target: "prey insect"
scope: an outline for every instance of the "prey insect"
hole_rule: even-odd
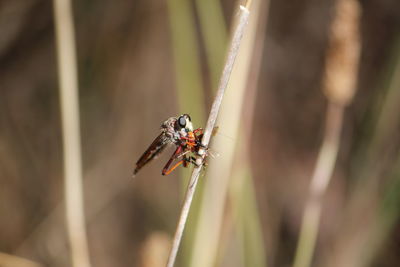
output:
[[[162,171],[162,175],[168,175],[181,164],[186,167],[191,163],[196,165],[196,160],[193,154],[196,154],[202,146],[201,141],[203,134],[203,129],[199,128],[194,130],[193,127],[190,116],[188,114],[184,114],[178,117],[172,117],[166,120],[161,126],[161,132],[159,135],[142,155],[137,162],[133,173],[134,177],[140,169],[152,160],[156,158],[168,145],[175,145],[176,149],[166,164]],[[175,161],[174,165],[171,164]]]

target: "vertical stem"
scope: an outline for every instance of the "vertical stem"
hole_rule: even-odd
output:
[[[71,3],[69,0],[54,0],[55,29],[57,41],[57,55],[59,78],[62,125],[63,151],[64,163],[66,214],[68,236],[72,255],[72,266],[77,267],[90,267],[90,264],[85,223],[83,200],[82,177],[81,154],[79,111],[78,88],[77,73],[76,54],[73,19]]]
[[[191,178],[189,182],[182,209],[179,220],[176,230],[173,242],[171,251],[167,263],[167,267],[173,267],[176,259],[177,254],[182,237],[185,226],[189,212],[191,204],[195,191],[197,185],[198,179],[200,173],[201,167],[196,167],[193,171]]]
[[[232,39],[230,48],[219,83],[219,87],[212,106],[207,123],[202,141],[203,146],[207,146],[210,140],[211,134],[215,124],[224,93],[228,83],[235,59],[237,55],[240,44],[244,31],[245,26],[246,26],[248,21],[249,13],[248,9],[243,6],[240,6],[241,14],[239,22],[235,31]],[[203,150],[199,151],[200,154],[206,152]]]
[[[325,134],[322,146],[319,153],[316,165],[311,181],[309,198],[307,202],[303,217],[299,240],[295,258],[294,267],[306,267],[310,266],[319,228],[322,202],[322,198],[325,193],[328,184],[332,176],[339,148],[340,132],[341,134],[344,107],[329,103],[326,117]]]
[[[256,64],[252,55],[255,49],[255,45],[258,35],[257,25],[261,15],[260,1],[254,1],[250,9],[251,16],[241,43],[240,51],[234,66],[218,119],[219,128],[225,133],[229,133],[229,139],[218,135],[213,140],[212,149],[221,152],[221,157],[215,158],[207,168],[207,178],[204,182],[204,192],[199,213],[200,215],[196,222],[195,237],[191,259],[189,267],[205,267],[218,266],[223,257],[222,254],[228,255],[230,253],[224,250],[233,246],[226,244],[233,240],[226,238],[231,231],[226,229],[225,224],[227,219],[230,226],[238,226],[235,221],[231,224],[231,217],[225,211],[227,200],[231,205],[227,205],[234,210],[236,206],[234,201],[228,196],[230,186],[235,182],[236,172],[231,170],[241,167],[232,165],[236,160],[238,154],[239,156],[237,145],[242,143],[239,138],[242,129],[246,128],[240,123],[246,121],[243,117],[243,111],[251,109],[251,101],[252,91],[249,87],[249,79],[251,75],[257,72],[253,68]],[[229,257],[230,261],[239,262],[237,250],[235,250],[235,256]],[[242,240],[237,239],[239,245]],[[258,251],[253,251],[255,256]],[[236,15],[235,20],[240,19]],[[234,246],[235,249],[240,246]]]
[[[328,99],[328,106],[325,123],[325,133],[322,145],[320,149],[315,169],[311,181],[309,196],[303,216],[300,235],[294,263],[294,267],[309,267],[311,264],[319,229],[322,206],[322,199],[325,194],[328,185],[332,177],[340,143],[340,136],[343,125],[343,119],[345,107],[350,104],[354,96],[356,89],[360,51],[360,34],[359,30],[360,12],[359,2],[355,0],[336,0],[335,7],[335,12],[330,29],[330,38],[326,58],[326,64],[323,88]]]

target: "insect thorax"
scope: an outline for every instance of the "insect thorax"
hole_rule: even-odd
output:
[[[187,133],[184,128],[179,131],[175,129],[175,126],[177,119],[176,117],[172,117],[168,119],[161,125],[161,129],[164,133],[171,141],[172,142],[177,144],[178,143],[181,141],[181,137],[186,137],[187,135]]]

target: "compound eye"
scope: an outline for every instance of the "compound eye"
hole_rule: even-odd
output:
[[[186,126],[186,118],[184,116],[180,116],[178,120],[178,123],[181,128],[185,128]]]

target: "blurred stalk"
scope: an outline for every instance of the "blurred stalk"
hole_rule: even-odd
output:
[[[400,100],[400,46],[398,42],[397,43],[395,54],[396,62],[390,66],[391,77],[389,77],[389,82],[384,82],[387,86],[386,94],[382,102],[380,110],[376,111],[378,115],[375,125],[374,133],[367,151],[367,156],[359,175],[364,179],[359,179],[352,197],[349,202],[346,214],[348,216],[342,228],[353,234],[356,232],[357,236],[345,235],[337,240],[335,245],[340,248],[339,253],[332,256],[339,262],[345,262],[355,267],[369,266],[389,235],[399,215],[398,210],[400,200],[399,189],[399,175],[400,157],[397,152],[396,159],[390,167],[382,163],[386,160],[388,149],[393,146],[393,141],[397,136],[397,130],[399,126],[399,121],[400,107],[398,104]],[[383,200],[378,200],[380,189],[382,183],[386,184],[382,196]],[[392,173],[388,178],[384,179],[389,168],[393,169]],[[368,214],[365,214],[364,210],[368,210]],[[352,252],[350,256],[348,250]]]
[[[386,204],[398,201],[397,191],[398,167],[400,163],[398,151],[389,151],[397,144],[400,108],[398,104],[400,100],[400,46],[398,41],[393,55],[391,56],[387,72],[391,74],[379,86],[384,96],[379,100],[373,113],[376,117],[373,124],[374,129],[369,129],[373,134],[363,147],[366,146],[360,161],[356,164],[360,166],[355,175],[358,179],[350,199],[347,204],[343,222],[340,228],[341,234],[335,236],[333,243],[334,250],[330,249],[323,261],[322,266],[347,266],[360,267],[370,265],[392,228],[398,214],[394,214],[396,209],[391,206],[387,207]],[[388,169],[394,169],[394,174],[387,178]],[[397,161],[388,160],[388,155],[396,157]],[[383,196],[383,201],[379,200],[380,195]],[[385,183],[385,188],[380,187]]]
[[[187,113],[191,115],[195,127],[203,127],[205,120],[205,110],[204,105],[205,101],[204,97],[198,42],[196,35],[195,17],[192,11],[191,1],[185,0],[168,0],[169,16],[170,25],[172,37],[172,45],[175,67],[176,83],[177,87],[176,91],[180,113]],[[185,235],[181,254],[183,265],[187,265],[192,241],[193,240],[192,229],[197,220],[199,201],[202,194],[202,184],[199,185],[197,196],[193,201],[191,214],[189,220],[187,234]],[[189,169],[181,168],[181,177],[183,177],[181,186],[183,193],[185,189],[188,181],[185,177],[189,177]]]
[[[213,130],[215,126],[216,120],[219,114],[222,101],[229,81],[231,76],[234,65],[239,49],[246,25],[247,25],[249,16],[249,10],[241,5],[240,7],[240,17],[235,29],[230,45],[230,47],[221,76],[217,92],[214,99],[201,142],[203,146],[199,149],[197,158],[196,159],[196,163],[197,167],[194,168],[189,182],[179,220],[175,234],[170,255],[168,261],[167,266],[170,267],[174,266],[175,260],[177,254],[191,204],[196,187],[206,154],[206,150],[202,147],[208,147]]]
[[[320,221],[320,217],[322,205],[322,198],[324,195],[328,184],[332,176],[340,142],[340,135],[342,128],[343,113],[344,111],[342,106],[338,106],[332,103],[329,103],[326,118],[326,127],[324,140],[317,159],[316,167],[313,174],[310,187],[310,194],[304,212],[298,245],[295,258],[294,267],[307,267],[311,265],[312,256],[314,252]]]
[[[213,140],[212,149],[216,151],[221,152],[221,156],[212,160],[207,170],[208,176],[205,182],[205,187],[198,224],[196,231],[196,237],[192,256],[190,266],[195,267],[199,266],[206,267],[215,265],[219,247],[219,241],[221,234],[221,228],[226,197],[230,179],[231,170],[235,152],[235,144],[229,139],[217,134]],[[245,93],[249,72],[251,56],[253,52],[254,43],[259,11],[257,3],[250,7],[250,11],[252,15],[247,29],[242,41],[238,56],[230,79],[218,121],[219,128],[229,135],[235,141],[239,133],[239,125]],[[258,231],[259,227],[254,230]]]
[[[218,80],[223,66],[225,52],[228,39],[227,31],[220,1],[212,0],[196,0],[196,6],[198,11],[201,30],[205,43],[205,51],[206,49],[208,67],[211,74],[211,82],[212,88],[217,88],[218,84]]]
[[[340,136],[343,124],[343,117],[345,108],[352,100],[355,92],[358,73],[358,69],[360,50],[359,31],[360,9],[358,2],[355,0],[337,0],[335,6],[335,12],[331,27],[330,41],[326,57],[326,65],[323,88],[328,99],[328,105],[325,124],[325,131],[322,145],[320,149],[315,169],[311,180],[309,196],[306,203],[301,226],[300,235],[293,267],[306,267],[310,266],[314,252],[319,228],[322,205],[322,200],[332,176],[340,144]]]
[[[232,182],[229,191],[229,198],[232,202],[232,208],[235,214],[235,225],[239,238],[240,246],[242,257],[242,266],[246,266],[263,267],[267,266],[266,256],[261,223],[257,203],[250,162],[250,153],[249,149],[252,141],[251,135],[253,127],[253,121],[260,69],[264,47],[265,35],[265,30],[267,23],[269,1],[254,0],[252,8],[258,12],[253,11],[254,18],[257,22],[253,24],[250,23],[249,28],[255,27],[256,35],[254,40],[254,44],[251,61],[252,62],[247,79],[246,89],[246,96],[243,104],[245,108],[243,111],[243,117],[238,138],[238,143],[234,165],[232,169]],[[221,238],[226,242],[220,246],[228,247],[229,238]]]
[[[169,1],[172,35],[176,73],[177,87],[177,95],[184,96],[191,94],[195,97],[179,97],[179,107],[180,113],[190,113],[194,122],[195,127],[204,127],[205,120],[204,117],[205,112],[204,105],[205,102],[201,80],[200,61],[198,55],[199,48],[197,44],[194,18],[189,1]],[[196,4],[199,14],[202,32],[204,36],[206,52],[211,74],[211,80],[214,88],[217,87],[218,78],[222,67],[225,52],[227,37],[220,1],[210,0],[199,1]],[[191,209],[191,214],[188,220],[186,234],[183,241],[181,254],[183,265],[188,265],[194,236],[193,235],[196,224],[199,211],[199,206],[203,190],[203,183],[198,184],[196,196],[193,201]],[[189,170],[181,168],[181,177],[188,177]],[[186,188],[187,179],[182,179],[182,188]]]
[[[398,157],[395,168],[388,181],[383,198],[379,206],[377,217],[368,233],[368,238],[365,246],[362,245],[360,254],[358,258],[358,263],[355,264],[355,267],[371,266],[376,255],[381,252],[386,240],[390,237],[390,233],[395,226],[400,214],[400,157]]]
[[[235,209],[235,226],[239,235],[241,245],[241,249],[243,261],[241,266],[264,267],[267,266],[266,261],[265,248],[259,214],[255,196],[256,194],[255,189],[254,191],[253,177],[250,167],[249,162],[245,161],[243,166],[241,166],[235,170],[232,178],[233,182],[230,191],[231,198]]]
[[[176,77],[178,102],[180,111],[190,114],[192,118],[196,120],[196,124],[203,125],[205,121],[204,98],[198,51],[199,51],[198,42],[196,36],[196,29],[194,21],[194,15],[191,8],[191,2],[187,0],[168,0],[169,16],[171,28],[172,40],[172,47],[173,51]]]
[[[368,241],[369,246],[363,246],[364,250],[362,254],[364,258],[358,266],[367,266],[371,264],[375,255],[383,245],[399,216],[400,198],[400,154],[397,153],[397,160],[394,162],[392,174],[388,180],[378,212],[378,217],[371,231],[372,233]],[[400,45],[397,41],[396,50],[396,60],[393,73],[392,73],[387,94],[386,94],[378,120],[376,124],[376,133],[372,141],[370,152],[371,156],[376,152],[375,156],[381,155],[380,152],[385,143],[392,139],[399,125],[400,106],[398,104],[400,100]],[[379,177],[374,178],[379,180]]]
[[[62,126],[63,149],[65,185],[65,202],[67,226],[67,231],[72,255],[72,266],[79,267],[90,267],[90,264],[85,223],[82,182],[81,147],[78,90],[76,55],[74,27],[71,3],[69,0],[54,0],[54,8],[55,26],[58,64]]]
[[[399,116],[393,116],[393,114],[400,114],[400,107],[398,104],[400,100],[400,39],[396,43],[395,52],[393,56],[396,61],[391,68],[393,69],[389,82],[381,109],[377,111],[378,115],[378,118],[375,126],[374,135],[368,150],[369,161],[373,161],[372,157],[376,156],[380,157],[379,155],[385,143],[395,131],[398,124]]]
[[[44,266],[40,264],[27,259],[22,258],[17,256],[4,253],[0,252],[0,266],[3,267],[40,267]]]
[[[168,254],[170,247],[170,239],[169,235],[164,232],[152,232],[146,239],[140,250],[140,262],[139,266],[144,267],[165,267],[165,260],[168,256]]]

